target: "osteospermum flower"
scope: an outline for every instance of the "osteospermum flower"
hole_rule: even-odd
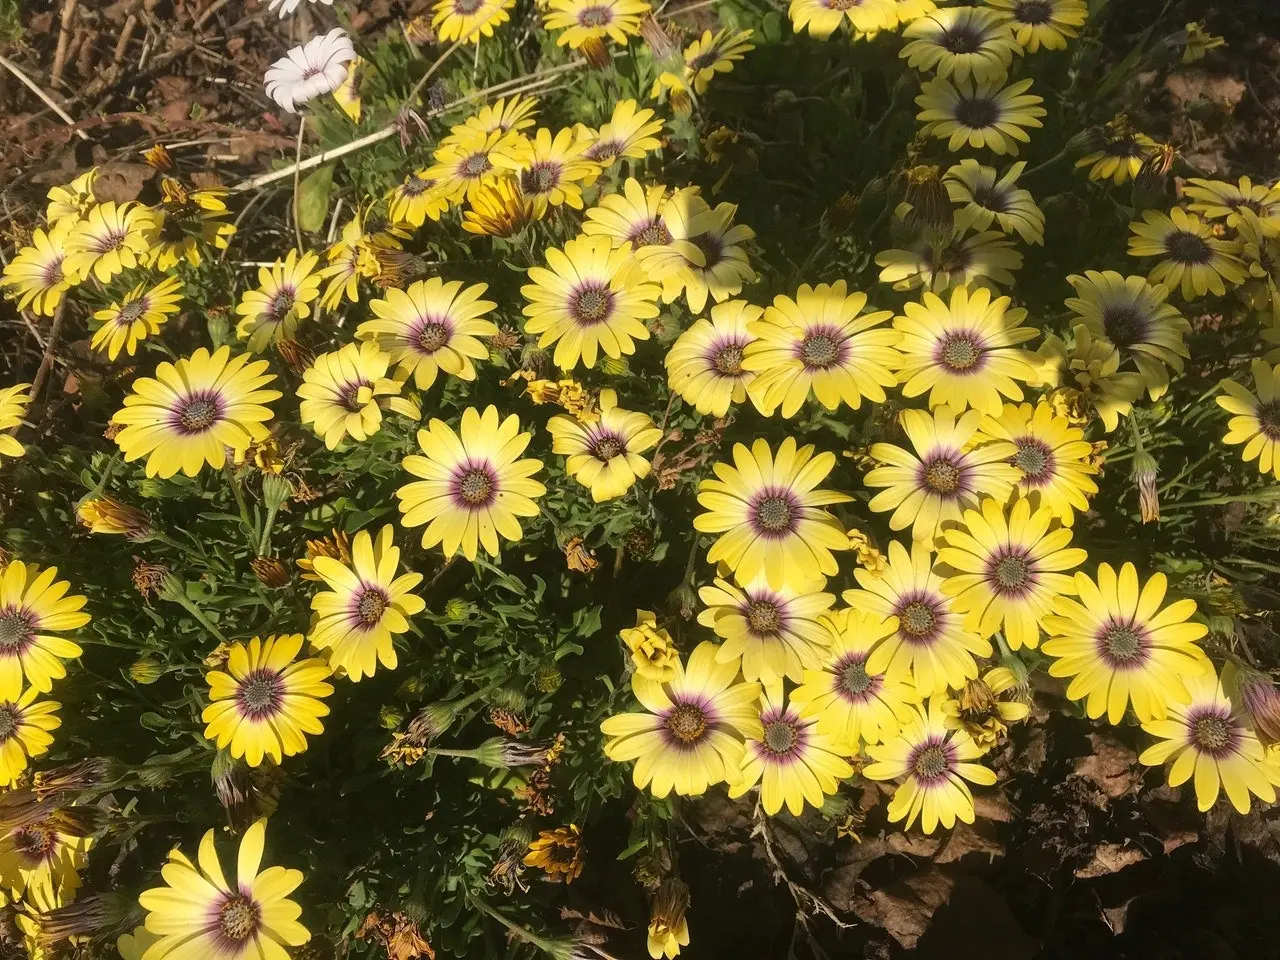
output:
[[[709,318],[699,318],[672,344],[665,357],[669,386],[701,414],[723,417],[731,405],[747,400],[749,386],[755,375],[743,366],[746,350],[756,339],[750,328],[764,313],[763,309],[741,300],[733,300],[712,306]]]
[[[463,412],[459,434],[439,419],[432,419],[428,429],[418,430],[417,439],[423,454],[405,457],[403,467],[421,480],[406,484],[397,490],[404,527],[426,526],[421,544],[428,548],[441,544],[446,558],[461,552],[469,560],[474,560],[481,545],[491,556],[499,552],[499,537],[515,542],[524,536],[518,518],[536,516],[539,510],[533,499],[543,496],[547,488],[531,477],[543,467],[537,459],[519,459],[531,440],[531,434],[521,432],[518,418],[513,414],[501,420],[496,407],[488,406],[482,414],[473,407]]]
[[[1158,146],[1152,138],[1134,129],[1125,115],[1119,115],[1105,125],[1098,148],[1076,161],[1076,168],[1089,167],[1088,177],[1092,182],[1110,178],[1116,187],[1136,178],[1146,160],[1157,151]]]
[[[50,692],[54,680],[67,675],[62,660],[79,657],[83,651],[79,645],[57,634],[78,630],[90,621],[90,615],[83,612],[86,597],[68,594],[70,583],[57,580],[57,567],[43,568],[16,560],[9,563],[0,574],[0,699],[13,702],[21,697],[25,678],[30,687],[42,693]]]
[[[937,249],[925,238],[918,239],[907,249],[890,249],[876,254],[875,263],[882,268],[879,281],[892,284],[894,290],[904,291],[922,287],[934,293],[941,293],[960,285],[993,289],[1014,284],[1013,271],[1022,268],[1023,258],[1011,241],[998,231],[970,232],[957,223],[951,242]]]
[[[284,960],[289,955],[285,947],[298,947],[310,940],[310,934],[298,921],[300,907],[288,897],[304,879],[300,871],[274,866],[261,870],[266,820],[257,820],[240,838],[234,883],[226,880],[215,846],[216,830],[208,830],[201,840],[196,864],[175,847],[161,871],[165,885],[142,892],[138,903],[147,911],[146,928],[161,939],[146,952],[148,960],[178,960],[190,956],[235,960],[244,957]]]
[[[853,775],[853,768],[841,754],[843,747],[818,729],[816,719],[803,717],[794,706],[785,703],[780,685],[771,689],[767,687],[761,698],[760,709],[761,735],[747,738],[739,777],[731,778],[728,795],[735,799],[760,783],[760,803],[765,813],[771,816],[779,812],[784,805],[793,816],[799,816],[807,805],[820,809],[826,797],[837,792],[839,782]]]
[[[975,149],[986,148],[997,154],[1017,156],[1020,144],[1031,140],[1025,129],[1042,127],[1040,119],[1046,114],[1041,97],[1027,93],[1033,82],[1028,78],[1004,86],[1004,78],[979,81],[938,78],[922,83],[922,94],[914,98],[921,110],[916,119],[926,124],[926,133],[948,142],[948,149],[955,153],[966,144]]]
[[[652,466],[641,454],[656,445],[663,435],[648,414],[618,408],[615,390],[601,390],[599,402],[600,419],[586,424],[573,417],[559,415],[548,420],[547,427],[553,438],[552,452],[566,456],[565,472],[590,490],[594,502],[601,502],[622,496],[638,480],[648,476]]]
[[[1017,41],[1028,52],[1035,53],[1042,47],[1058,51],[1067,47],[1067,40],[1076,37],[1088,18],[1088,6],[1084,0],[985,0],[1008,25]]]
[[[276,60],[268,70],[264,78],[265,94],[290,113],[296,113],[299,106],[317,97],[332,93],[346,80],[347,64],[357,58],[354,47],[348,35],[340,28],[335,28],[323,35],[313,37],[304,44],[290,49],[284,57]]]
[[[1067,279],[1075,289],[1077,296],[1066,300],[1065,305],[1076,314],[1093,336],[1107,340],[1119,349],[1123,358],[1136,366],[1152,400],[1159,399],[1169,387],[1169,367],[1181,374],[1184,360],[1191,355],[1183,340],[1191,329],[1190,324],[1176,308],[1166,302],[1170,290],[1162,285],[1153,285],[1141,276],[1124,276],[1114,271],[1087,271],[1084,275],[1071,275]]]
[[[79,835],[80,826],[72,827],[62,821],[72,821],[77,818],[63,815],[63,811],[51,811],[51,815],[25,822],[0,837],[0,882],[14,901],[25,900],[33,904],[41,904],[50,909],[73,899],[81,884],[80,873],[87,865],[87,856],[95,841],[93,837]]]
[[[151,208],[155,219],[148,237],[151,246],[147,263],[161,271],[167,271],[184,259],[197,267],[203,262],[202,245],[208,244],[219,250],[225,250],[236,231],[235,225],[221,220],[228,215],[226,203],[227,190],[220,188],[189,190],[174,178],[164,177],[161,182],[162,198],[160,203]]]
[[[928,16],[916,19],[903,30],[903,37],[908,41],[898,54],[913,68],[923,71],[931,71],[939,78],[953,77],[958,81],[1002,81],[1007,74],[1014,56],[1024,52],[1011,31],[997,12],[986,7],[961,6],[938,9]]]
[[[265,360],[251,361],[247,353],[234,357],[226,345],[211,355],[203,346],[190,357],[157,365],[154,378],[138,378],[111,421],[124,427],[114,438],[128,463],[146,456],[145,475],[169,478],[180,471],[193,478],[206,464],[220,470],[227,461],[227,450],[241,457],[252,443],[261,442],[270,435],[265,423],[274,416],[266,404],[280,398],[280,391],[264,388],[275,379]]]
[[[476,114],[466,119],[463,125],[488,133],[497,130],[507,132],[523,130],[534,125],[539,106],[539,98],[526,95],[517,94],[510,97],[501,97],[489,104],[483,105]]]
[[[1164,606],[1168,578],[1157,572],[1142,586],[1133,563],[1125,563],[1118,574],[1105,562],[1099,566],[1096,582],[1081,571],[1075,574],[1078,600],[1059,596],[1054,603],[1055,615],[1043,618],[1042,625],[1050,636],[1041,650],[1054,659],[1049,668],[1051,676],[1069,678],[1067,698],[1086,701],[1086,713],[1092,720],[1106,715],[1110,723],[1119,725],[1130,703],[1139,721],[1164,720],[1171,705],[1187,703],[1189,696],[1185,681],[1213,669],[1196,642],[1208,634],[1208,627],[1189,620],[1196,613],[1196,601],[1186,598]]]
[[[997,778],[992,770],[975,762],[984,752],[964,730],[950,730],[946,726],[941,696],[913,708],[914,716],[903,728],[899,736],[883,744],[868,746],[867,751],[875,761],[862,769],[863,775],[874,780],[901,780],[889,804],[888,817],[890,823],[905,820],[904,828],[909,829],[919,817],[924,833],[932,833],[940,825],[950,830],[956,822],[973,823],[975,819],[974,801],[968,784],[993,785]]]
[[[635,672],[631,679],[632,692],[647,712],[615,715],[601,722],[606,757],[617,762],[636,761],[632,779],[638,790],[647,788],[659,800],[674,791],[681,796],[700,796],[709,786],[737,778],[744,753],[744,738],[761,736],[763,731],[756,705],[760,694],[760,684],[740,681],[736,663],[717,663],[717,645],[704,641],[690,654],[687,664],[677,664],[672,680],[657,683]]]
[[[6,287],[5,296],[16,301],[18,310],[30,310],[38,315],[52,316],[63,295],[84,278],[66,270],[67,246],[68,240],[78,221],[68,217],[56,222],[47,230],[38,227],[33,231],[31,245],[21,248],[0,274],[0,286]]]
[[[352,543],[350,564],[327,556],[314,556],[311,561],[313,572],[329,589],[313,597],[311,607],[317,616],[308,638],[315,646],[324,649],[331,669],[344,671],[354,682],[373,675],[379,662],[387,669],[395,669],[398,661],[392,638],[409,630],[409,618],[425,610],[425,602],[411,591],[421,583],[423,577],[413,571],[396,576],[401,551],[393,544],[394,528],[389,523],[379,531],[376,543],[367,530],[358,532]]]
[[[679,653],[668,631],[658,626],[656,615],[652,611],[636,610],[636,627],[619,630],[619,636],[631,653],[631,660],[637,673],[655,682],[664,682],[675,678],[680,660]]]
[[[330,713],[322,699],[332,694],[334,688],[325,681],[331,672],[328,664],[317,658],[297,660],[303,641],[302,634],[272,636],[231,645],[225,670],[213,670],[207,676],[210,703],[201,716],[206,725],[204,736],[239,760],[242,756],[250,767],[258,767],[266,757],[278,765],[286,757],[306,751],[306,734],[317,735],[324,731],[320,718]]]
[[[871,446],[871,457],[885,465],[869,470],[864,481],[869,488],[882,488],[867,505],[874,512],[894,511],[890,519],[890,528],[896,531],[911,526],[914,541],[931,541],[944,523],[960,519],[963,510],[977,505],[983,497],[1005,498],[1019,478],[1018,469],[1008,462],[1018,452],[1012,443],[998,441],[972,446],[981,421],[981,413],[972,409],[957,419],[948,407],[940,407],[931,414],[917,410],[903,410],[899,417],[913,451],[880,442]]]
[[[520,289],[528,303],[523,309],[526,333],[540,334],[539,347],[556,344],[553,360],[562,370],[572,370],[581,361],[585,367],[594,367],[600,352],[615,359],[635,352],[635,340],[649,340],[650,332],[643,321],[658,315],[659,287],[644,281],[629,247],[614,248],[609,238],[580,236],[566,243],[563,249],[552,248],[545,252],[547,267],[530,267],[526,274],[531,282]]]
[[[1145,388],[1140,373],[1120,371],[1122,357],[1118,348],[1104,339],[1094,337],[1085,324],[1079,323],[1072,329],[1075,341],[1073,350],[1068,351],[1063,343],[1052,335],[1047,335],[1041,350],[1048,366],[1060,368],[1065,392],[1072,404],[1083,403],[1085,412],[1090,405],[1103,423],[1106,433],[1115,430],[1121,416],[1127,416]],[[1076,413],[1081,423],[1087,421],[1088,413]]]
[[[21,425],[31,399],[29,392],[31,384],[24,383],[0,389],[0,465],[7,458],[19,458],[25,453],[25,447],[12,434],[13,429]]]
[[[348,436],[361,443],[380,430],[382,418],[378,397],[399,395],[401,384],[385,376],[392,358],[380,349],[377,343],[367,341],[345,345],[337,351],[320,355],[305,372],[296,395],[301,399],[299,414],[302,423],[311,427],[331,451]]]
[[[726,562],[740,583],[747,583],[762,575],[774,589],[835,575],[838,569],[832,551],[848,549],[848,539],[840,522],[823,507],[852,499],[847,495],[817,488],[835,466],[835,456],[829,452],[815,455],[814,445],[798,447],[794,438],[787,437],[774,455],[765,439],[756,439],[750,449],[738,442],[733,448],[733,464],[715,463],[716,478],[701,481],[697,502],[707,510],[693,518],[696,530],[719,535],[707,554],[709,562]]]
[[[756,235],[747,225],[733,223],[738,206],[725,202],[711,208],[692,187],[675,192],[663,208],[663,220],[672,238],[671,242],[640,247],[635,253],[649,279],[662,284],[662,301],[670,303],[683,293],[690,311],[695,315],[701,313],[709,296],[719,303],[739,293],[744,283],[756,279],[742,244]]]
[[[548,128],[539,128],[532,137],[517,144],[513,149],[494,158],[497,166],[510,170],[517,181],[522,194],[533,202],[533,217],[540,219],[550,206],[566,205],[574,209],[583,209],[582,188],[594,183],[600,171],[599,165],[585,156],[589,144],[568,128],[563,128],[553,135]]]
[[[937,8],[936,0],[894,0],[892,12],[893,16],[890,27],[907,25],[934,12]],[[938,0],[938,2],[945,2],[945,0]]]
[[[897,373],[905,398],[917,397],[927,392],[929,407],[947,406],[957,414],[971,407],[993,416],[1002,410],[1002,396],[1019,402],[1024,397],[1019,383],[1039,384],[1041,360],[1036,354],[1015,346],[1039,335],[1037,328],[1018,325],[1028,316],[1025,309],[1011,307],[1010,297],[992,298],[990,291],[959,286],[952,290],[949,303],[926,291],[920,303],[906,303],[904,316],[894,317],[894,328],[899,334],[898,348],[901,358]]]
[[[151,288],[145,283],[137,284],[122,300],[94,313],[94,318],[102,324],[92,337],[92,348],[106,353],[109,359],[115,360],[122,350],[130,356],[135,354],[138,342],[159,332],[160,328],[172,315],[177,313],[182,298],[180,278],[169,276]]]
[[[1280,480],[1280,453],[1276,452],[1280,439],[1280,366],[1273,367],[1264,360],[1254,359],[1251,364],[1255,392],[1251,392],[1240,384],[1232,380],[1223,380],[1221,386],[1225,394],[1215,398],[1218,405],[1232,415],[1223,442],[1230,444],[1245,444],[1240,456],[1245,463],[1256,460],[1260,474],[1271,473]]]
[[[553,881],[563,880],[566,884],[571,883],[582,872],[583,860],[580,831],[575,824],[569,826],[541,831],[538,836],[530,842],[528,851],[522,861],[524,865],[540,868]]]
[[[895,632],[875,645],[866,662],[867,672],[885,675],[890,681],[905,680],[913,685],[922,697],[945,693],[948,688],[960,688],[967,680],[979,675],[975,657],[989,657],[993,651],[989,641],[963,627],[963,620],[952,598],[942,590],[943,579],[933,570],[934,559],[928,544],[916,542],[909,551],[898,540],[889,543],[887,568],[878,575],[860,567],[853,571],[860,588],[843,592],[844,601],[857,610],[887,618],[898,618]]]
[[[1056,413],[1050,403],[1041,400],[1033,409],[1031,403],[1005,405],[1000,416],[983,418],[977,443],[998,440],[1012,443],[1016,450],[1010,461],[1021,473],[1016,487],[1023,497],[1034,497],[1067,527],[1072,526],[1076,512],[1087,512],[1090,499],[1099,490],[1094,478],[1099,468],[1091,462],[1093,447],[1084,437],[1083,431]]]
[[[1129,253],[1134,257],[1161,257],[1148,275],[1151,281],[1173,289],[1180,287],[1183,300],[1191,301],[1210,293],[1220,296],[1226,295],[1226,284],[1236,285],[1244,282],[1246,271],[1240,256],[1241,249],[1239,241],[1219,239],[1209,225],[1178,207],[1168,215],[1152,210],[1144,211],[1142,220],[1130,223]]]
[[[434,5],[431,23],[440,42],[459,40],[478,44],[482,38],[493,36],[496,27],[510,20],[510,12],[515,0],[440,0]]]
[[[833,284],[801,285],[794,299],[780,294],[749,329],[756,339],[745,350],[741,366],[757,375],[749,388],[758,407],[769,415],[779,408],[784,419],[792,417],[811,394],[829,411],[845,404],[857,411],[865,398],[873,402],[885,402],[885,388],[897,385],[896,369],[902,359],[896,348],[900,337],[895,330],[880,326],[892,317],[890,310],[862,314],[868,298],[863,292],[848,293],[844,279]]]
[[[717,655],[721,662],[740,662],[744,679],[772,684],[785,677],[798,682],[806,669],[817,668],[825,646],[830,642],[829,633],[819,621],[821,616],[834,602],[834,595],[822,592],[824,581],[801,582],[775,589],[761,576],[740,586],[720,578],[699,590],[699,598],[706,607],[698,616],[698,622],[713,629],[723,640]]]
[[[698,95],[704,94],[716,73],[732,72],[734,63],[739,61],[756,46],[749,41],[753,34],[752,30],[734,30],[725,27],[714,34],[707,29],[683,51],[685,64],[684,79]]]
[[[523,134],[504,131],[500,129],[485,133],[473,128],[455,127],[454,132],[433,154],[435,163],[423,173],[424,178],[434,181],[432,196],[457,204],[464,199],[471,203],[484,187],[488,187],[503,176],[502,169],[496,164],[500,159],[508,167],[513,161],[513,155],[523,140]]]
[[[45,213],[46,222],[55,225],[65,218],[70,218],[73,222],[83,218],[98,201],[94,191],[94,183],[98,174],[98,167],[92,167],[66,184],[53,186],[46,195],[49,201]]]
[[[971,158],[965,158],[948,169],[944,177],[944,183],[952,202],[959,205],[955,215],[957,227],[979,231],[988,230],[994,222],[1006,235],[1016,232],[1025,243],[1043,245],[1045,218],[1030,192],[1016,185],[1026,165],[1024,160],[1016,162],[1001,176],[995,168],[986,166]]]
[[[392,223],[406,223],[415,227],[421,227],[427,218],[438,221],[449,205],[449,201],[435,189],[436,181],[427,176],[426,169],[412,172],[388,194],[388,217]]]
[[[61,726],[61,719],[56,715],[61,704],[52,700],[38,700],[39,691],[33,686],[24,689],[16,698],[0,700],[0,787],[8,787],[16,783],[28,767],[30,759],[45,754],[55,739],[50,732]]]
[[[513,180],[504,178],[477,190],[470,200],[470,207],[464,211],[462,225],[464,230],[470,233],[507,238],[519,232],[535,218],[535,204],[522,193],[518,184]]]
[[[663,130],[664,122],[653,110],[639,107],[635,100],[628,99],[616,102],[610,120],[594,131],[579,125],[578,133],[588,142],[584,156],[606,168],[623,158],[642,159],[650,152],[660,148],[663,142],[657,137]]]
[[[624,182],[621,193],[611,193],[601,198],[598,205],[586,210],[581,232],[588,236],[608,236],[615,248],[629,243],[635,249],[651,245],[663,245],[671,243],[673,239],[662,213],[667,198],[665,185],[657,184],[645,188],[632,176]]]
[[[817,720],[817,730],[840,743],[852,754],[866,744],[879,743],[897,734],[902,724],[910,721],[914,714],[910,706],[920,699],[908,675],[887,676],[882,672],[868,672],[867,663],[872,650],[896,632],[894,619],[846,608],[831,612],[822,619],[830,639],[817,668],[804,670],[803,681],[791,694],[791,702],[803,717]]]
[[[847,20],[855,38],[874,36],[879,31],[892,28],[898,22],[893,0],[791,0],[788,11],[794,30],[798,33],[807,28],[810,34],[817,39],[826,39]]]
[[[1248,714],[1234,704],[1225,691],[1231,689],[1236,668],[1229,663],[1224,666],[1221,681],[1212,670],[1185,680],[1189,702],[1170,704],[1168,719],[1144,722],[1143,730],[1162,740],[1144,750],[1138,760],[1145,765],[1158,766],[1172,761],[1168,773],[1168,785],[1178,787],[1193,777],[1198,809],[1202,812],[1209,810],[1224,790],[1233,807],[1243,816],[1250,811],[1252,793],[1265,803],[1275,803],[1277,773],[1258,738]]]
[[[236,328],[237,337],[248,341],[247,346],[252,353],[262,353],[270,343],[293,338],[299,322],[311,314],[311,303],[319,296],[324,274],[318,269],[319,259],[315,253],[309,252],[299,256],[298,251],[291,249],[283,261],[277,259],[272,266],[258,268],[259,288],[244,292],[235,312],[241,316]]]
[[[1256,184],[1247,176],[1242,176],[1237,183],[1199,178],[1189,178],[1182,192],[1193,201],[1187,205],[1191,211],[1209,220],[1223,220],[1231,228],[1241,230],[1256,226],[1264,237],[1280,236],[1280,183]]]
[[[646,0],[547,0],[544,16],[544,24],[547,29],[560,31],[556,38],[557,45],[580,51],[587,60],[598,68],[608,65],[609,55],[602,42],[606,37],[617,44],[626,46],[629,36],[639,36],[640,20],[653,9]]]
[[[355,332],[358,339],[372,341],[397,364],[396,379],[405,380],[412,377],[415,386],[422,391],[430,388],[441,371],[469,382],[477,377],[473,361],[488,358],[488,348],[480,338],[492,337],[499,332],[498,327],[484,317],[496,307],[496,303],[482,298],[488,288],[486,283],[465,285],[460,281],[444,281],[437,276],[424,281],[416,281],[405,290],[388,289],[384,299],[371,300],[370,307],[376,318],[362,322]]]
[[[143,263],[151,246],[149,236],[155,224],[155,215],[142,204],[108,202],[95,205],[84,218],[76,224],[65,240],[66,256],[60,267],[67,277],[87,277],[91,274],[104,284],[124,270],[134,268]]]
[[[941,533],[945,544],[938,549],[938,561],[952,569],[942,585],[943,592],[955,599],[954,610],[965,615],[964,628],[987,639],[1001,630],[1013,650],[1038,647],[1040,619],[1052,612],[1055,598],[1077,592],[1071,572],[1089,557],[1085,550],[1069,546],[1072,536],[1071,528],[1061,527],[1050,531],[1055,515],[1047,505],[1033,510],[1030,500],[1019,497],[1010,509],[992,499],[983,500],[980,510],[965,510],[960,526],[948,528]]]
[[[984,749],[994,748],[1007,733],[1008,725],[1025,719],[1030,714],[1030,705],[1020,698],[1018,679],[1010,669],[1005,667],[993,667],[978,678],[969,680],[953,697],[944,701],[945,724],[948,729],[963,729]]]

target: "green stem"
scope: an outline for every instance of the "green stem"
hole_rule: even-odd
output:
[[[257,556],[266,556],[268,553],[273,527],[279,508],[278,506],[273,506],[269,505],[265,520],[264,527],[257,552]]]
[[[244,528],[249,537],[249,545],[252,550],[256,545],[255,537],[256,529],[250,516],[240,483],[235,476],[234,469],[229,463],[224,466],[224,474],[235,498]]]
[[[99,480],[86,496],[81,500],[89,500],[97,498],[104,490],[112,475],[115,469],[121,461],[122,456],[122,452],[118,448],[111,458],[105,466],[102,474]]]
[[[553,944],[524,927],[516,923],[478,898],[471,898],[471,903],[476,908],[501,924],[520,938],[546,952],[553,953]]]
[[[194,602],[184,596],[178,596],[175,600],[216,638],[221,644],[229,642],[219,629],[213,624]]]
[[[474,749],[439,748],[429,747],[426,751],[428,755],[458,758],[474,758],[478,752]]]

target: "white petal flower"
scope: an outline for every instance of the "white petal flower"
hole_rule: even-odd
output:
[[[313,38],[304,45],[290,49],[286,56],[278,60],[268,69],[265,79],[265,92],[291,114],[296,112],[298,106],[318,96],[330,93],[345,80],[347,73],[346,64],[357,57],[352,42],[343,29],[335,28],[323,36]]]
[[[270,0],[269,9],[274,11],[279,5],[280,9],[279,17],[282,18],[294,12],[300,4],[302,0]],[[328,5],[332,5],[333,0],[309,0],[313,3],[318,2]]]

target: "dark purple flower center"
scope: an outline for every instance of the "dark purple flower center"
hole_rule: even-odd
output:
[[[1013,18],[1016,22],[1033,26],[1044,24],[1051,20],[1052,12],[1052,7],[1049,0],[1022,0],[1014,6]]]
[[[769,636],[777,634],[783,622],[783,614],[778,604],[774,601],[762,598],[749,600],[746,611],[745,618],[751,631],[759,636]]]
[[[776,537],[792,532],[800,516],[800,506],[790,494],[785,491],[771,491],[765,490],[755,499],[750,512],[754,524],[760,532],[767,536]]]
[[[122,325],[130,324],[138,320],[146,311],[148,307],[148,300],[144,297],[128,301],[121,306],[116,319],[117,324]]]
[[[287,288],[280,288],[269,302],[265,311],[267,320],[274,323],[280,322],[290,314],[296,302],[295,291]]]
[[[935,604],[918,597],[902,604],[897,612],[899,619],[899,631],[909,643],[925,643],[932,640],[938,625],[938,616]]]
[[[946,777],[950,770],[951,764],[950,752],[943,742],[931,741],[916,747],[909,759],[909,769],[916,779],[925,784],[935,783]]]
[[[787,719],[779,718],[764,724],[762,743],[769,752],[777,757],[783,757],[791,754],[801,742],[800,731],[795,723]]]
[[[840,359],[842,341],[829,332],[814,331],[805,336],[801,342],[799,352],[802,363],[810,369],[824,369],[833,365]]]
[[[1216,713],[1203,713],[1190,721],[1191,736],[1196,746],[1201,752],[1217,757],[1224,756],[1234,751],[1237,739],[1236,729],[1229,717]]]
[[[1166,252],[1172,260],[1185,264],[1196,265],[1202,265],[1208,263],[1212,257],[1212,252],[1207,242],[1202,238],[1192,233],[1179,230],[1169,234],[1165,239],[1165,246]]]
[[[364,406],[360,399],[360,394],[362,390],[371,386],[366,380],[347,384],[340,389],[338,399],[341,406],[349,412],[354,413],[360,412]]]
[[[568,308],[578,325],[591,326],[607,321],[612,314],[614,303],[614,294],[608,287],[600,284],[590,284],[579,289],[570,296]]]
[[[939,45],[949,52],[956,55],[973,54],[979,50],[983,42],[983,34],[970,23],[961,23],[943,31],[938,40]]]
[[[624,439],[612,433],[601,433],[591,440],[590,451],[593,457],[603,462],[607,462],[626,452],[626,445]]]
[[[417,345],[424,353],[431,354],[441,350],[450,340],[450,328],[443,322],[436,320],[425,320],[416,334]]]
[[[837,666],[836,675],[836,688],[847,699],[853,701],[859,701],[865,698],[865,694],[872,688],[875,678],[869,675],[865,667],[865,660],[853,657],[845,659],[843,664]]]
[[[742,362],[744,354],[744,347],[737,343],[729,343],[718,347],[710,356],[711,364],[717,373],[729,377],[739,377],[742,373]]]
[[[215,396],[197,395],[185,398],[177,409],[177,420],[180,427],[186,434],[194,434],[206,432],[220,419],[221,405]]]
[[[716,266],[724,258],[724,245],[720,238],[710,233],[703,233],[687,238],[704,254],[705,264],[701,269],[709,270]]]
[[[613,14],[611,8],[603,6],[589,6],[578,10],[578,22],[585,27],[603,27],[609,25],[613,19]]]
[[[497,485],[496,479],[491,471],[483,467],[474,466],[463,470],[457,477],[455,483],[455,495],[469,508],[479,508],[491,504],[495,498]]]
[[[34,616],[23,610],[12,607],[0,610],[0,656],[17,656],[24,652],[33,641],[36,622]]]
[[[461,164],[459,168],[462,175],[469,178],[477,178],[492,168],[487,153],[480,152],[468,156]]]
[[[1259,431],[1271,440],[1280,440],[1280,400],[1260,404],[1257,409],[1256,414],[1259,424]]]
[[[1020,549],[1016,552],[1009,552],[994,555],[988,563],[988,575],[996,592],[1003,595],[1018,595],[1034,584],[1036,568],[1024,550]]]
[[[416,197],[426,193],[435,182],[415,175],[411,175],[405,179],[401,189],[405,195],[412,197]]]
[[[22,712],[11,702],[0,703],[0,744],[4,743],[14,736],[21,724]]]
[[[544,194],[550,192],[559,184],[561,177],[561,168],[559,164],[543,161],[535,163],[520,173],[520,184],[522,192],[529,194]]]
[[[223,937],[235,944],[243,943],[256,933],[261,923],[261,910],[253,900],[240,894],[232,894],[225,899],[218,913],[218,928]]]
[[[1010,199],[1008,194],[993,185],[989,186],[983,185],[975,189],[972,194],[974,203],[994,213],[1006,213],[1010,208]]]
[[[1024,481],[1030,486],[1043,485],[1053,478],[1053,468],[1055,459],[1049,447],[1038,439],[1031,437],[1025,437],[1014,440],[1017,451],[1013,458],[1013,463],[1024,472]]]
[[[384,591],[377,587],[365,587],[356,604],[356,616],[360,623],[367,628],[372,628],[379,623],[388,605],[388,597]]]
[[[969,333],[958,332],[949,334],[940,342],[937,352],[937,360],[953,374],[966,374],[975,372],[982,357],[982,344],[979,338]]]
[[[1001,112],[999,107],[995,101],[987,97],[962,97],[954,106],[954,118],[962,125],[971,129],[983,129],[993,126],[1000,117]]]
[[[1125,348],[1147,339],[1148,319],[1134,306],[1130,304],[1107,305],[1100,314],[1106,337],[1118,347]]]
[[[961,488],[964,478],[963,466],[946,455],[936,457],[925,463],[922,477],[924,485],[932,492],[944,498],[954,498]]]
[[[687,703],[679,703],[668,715],[664,721],[666,728],[677,741],[683,744],[694,744],[704,737],[708,726],[708,718],[706,712],[698,705]]]
[[[633,231],[629,238],[636,248],[647,245],[666,245],[671,243],[673,238],[661,217],[654,219],[647,224]]]
[[[284,692],[284,687],[281,676],[277,671],[263,669],[258,669],[250,673],[240,681],[236,692],[235,699],[242,715],[256,719],[274,715],[280,708]]]
[[[1132,623],[1126,622],[1111,622],[1106,625],[1099,634],[1099,644],[1104,658],[1116,669],[1135,668],[1140,666],[1146,661],[1148,641],[1145,632]]]

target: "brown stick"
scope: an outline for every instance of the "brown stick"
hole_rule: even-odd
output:
[[[74,128],[77,135],[83,140],[88,141],[89,137],[84,131],[76,126],[76,121],[17,66],[5,57],[0,56],[0,66],[6,69],[16,77],[68,125]]]
[[[30,394],[34,406],[54,364],[55,353],[66,313],[66,308],[69,301],[64,297],[57,305],[40,365],[33,379]]]
[[[64,0],[61,16],[59,32],[53,64],[51,70],[51,82],[55,84],[59,82],[67,59],[71,23],[74,16],[78,0]]]

